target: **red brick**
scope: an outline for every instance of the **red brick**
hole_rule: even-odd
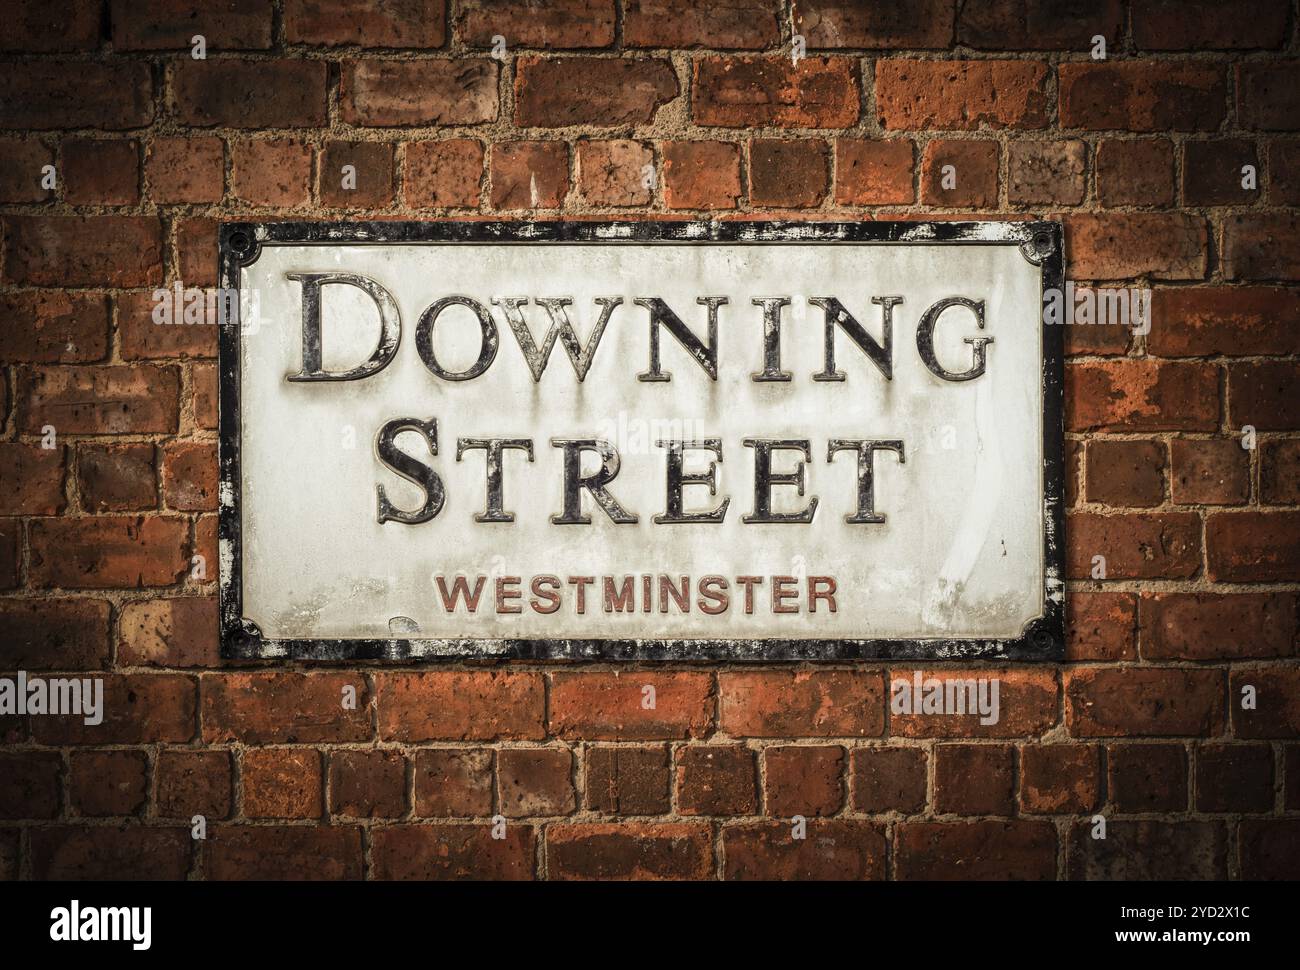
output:
[[[724,878],[730,880],[797,881],[820,880],[883,880],[885,876],[886,841],[880,826],[862,820],[809,820],[802,836],[794,839],[788,822],[759,822],[725,827],[722,831],[722,850],[724,858]]]
[[[1078,51],[1091,49],[1093,36],[1102,35],[1110,46],[1119,44],[1124,24],[1124,11],[1120,0],[1090,0],[1068,3],[1027,3],[1011,0],[968,0],[962,4],[957,33],[958,43],[980,49],[1003,50],[1053,50]]]
[[[217,536],[217,516],[213,514],[199,515],[195,521],[194,534],[194,553],[203,563],[206,571],[206,563],[217,563],[219,559]],[[210,575],[206,580],[210,582],[215,580],[216,576]]]
[[[1243,167],[1249,165],[1258,174],[1260,167],[1254,144],[1240,139],[1209,141],[1187,141],[1184,146],[1184,160],[1182,177],[1183,204],[1187,206],[1249,205],[1259,197],[1259,188],[1243,188]]]
[[[252,748],[242,754],[241,774],[243,793],[242,805],[244,816],[251,818],[284,818],[319,819],[323,812],[321,754],[313,749],[268,749]]]
[[[1011,141],[1008,146],[1008,164],[1007,187],[1009,201],[1014,204],[1044,204],[1077,205],[1083,202],[1086,191],[1087,144],[1079,140],[1047,141]]]
[[[494,208],[504,210],[528,210],[542,208],[560,208],[568,192],[569,178],[568,145],[560,141],[536,141],[532,142],[509,142],[493,144],[491,155],[491,201]]]
[[[351,60],[343,62],[340,95],[341,117],[346,123],[370,127],[446,125],[472,125],[496,120],[498,110],[497,62],[487,59],[439,59],[417,61]]]
[[[65,201],[75,205],[135,205],[140,199],[140,175],[139,144],[133,139],[106,139],[74,138],[63,141],[61,149],[61,175]]]
[[[6,519],[0,518],[0,589],[13,589],[20,585],[20,561],[22,553],[21,543],[23,530],[21,521],[14,518]]]
[[[188,829],[180,827],[145,827],[130,824],[119,826],[61,826],[30,829],[30,864],[32,879],[81,881],[94,880],[163,880],[176,881],[185,879],[190,867],[191,838]]]
[[[323,205],[347,208],[382,208],[391,205],[394,195],[394,157],[392,144],[379,142],[349,142],[332,140],[327,142],[321,152],[318,175],[318,198]],[[343,167],[353,165],[355,184],[351,190],[343,188],[344,176]]]
[[[1195,809],[1200,812],[1272,812],[1274,800],[1273,753],[1270,744],[1209,744],[1198,746],[1196,754],[1196,780]]]
[[[36,139],[0,138],[0,203],[18,203],[43,202],[53,198],[53,190],[43,187],[42,183],[45,178],[45,167],[54,164],[54,153],[50,148]]]
[[[576,177],[579,190],[585,201],[595,205],[617,207],[645,206],[653,199],[657,179],[654,173],[654,157],[652,149],[644,143],[629,139],[594,140],[582,139],[577,143],[576,158]],[[647,186],[647,165],[649,174]]]
[[[1249,496],[1249,454],[1237,439],[1175,439],[1171,442],[1172,458],[1171,495],[1175,504],[1244,504]]]
[[[164,458],[162,482],[165,502],[169,508],[181,511],[215,511],[217,506],[217,449],[215,441],[174,441],[166,444],[163,450]]]
[[[1158,356],[1171,357],[1224,355],[1243,356],[1282,354],[1300,354],[1300,292],[1278,287],[1250,286],[1213,286],[1203,287],[1158,288],[1152,294],[1152,330],[1147,336],[1148,351]]]
[[[935,746],[935,798],[934,811],[938,814],[989,815],[1011,815],[1014,802],[1014,751],[1010,745],[984,745],[943,744]]]
[[[1234,736],[1238,738],[1263,739],[1300,739],[1300,667],[1292,664],[1231,671],[1228,696]],[[1244,686],[1255,688],[1254,708],[1249,710],[1242,708]]]
[[[87,751],[71,753],[70,761],[70,782],[69,787],[72,806],[78,816],[129,816],[138,814],[147,801],[147,759],[144,751]]]
[[[1149,304],[1136,303],[1141,297],[1128,294],[1126,290],[1099,292],[1099,288],[1075,285],[1072,292],[1067,288],[1059,305],[1062,314],[1070,313],[1061,320],[1052,322],[1065,324],[1065,352],[1067,357],[1080,356],[1126,356],[1133,342],[1134,332],[1141,327],[1144,321],[1149,323]],[[1141,315],[1145,308],[1146,318]]]
[[[713,717],[712,678],[710,674],[697,672],[620,671],[612,673],[598,672],[557,672],[553,674],[549,703],[549,729],[557,737],[573,740],[630,740],[685,739],[703,736],[711,730]],[[651,696],[646,687],[653,687],[653,706],[648,708]]]
[[[40,443],[0,442],[0,515],[55,515],[61,513],[67,504],[64,492],[64,482],[66,466],[66,448],[60,445],[46,450]]]
[[[568,815],[576,809],[576,800],[573,783],[573,760],[570,751],[564,748],[501,749],[497,755],[498,812],[510,818]]]
[[[175,244],[178,277],[186,287],[213,287],[217,285],[217,220],[205,217],[176,219]]]
[[[1123,813],[1180,812],[1186,810],[1188,804],[1187,781],[1187,757],[1182,745],[1167,743],[1138,744],[1128,743],[1107,746],[1108,786],[1111,801],[1117,811]]]
[[[491,815],[493,803],[492,751],[488,750],[444,749],[421,749],[414,754],[414,812],[417,817],[473,817]]]
[[[516,58],[515,99],[515,124],[521,127],[561,127],[577,125],[622,126],[650,123],[660,107],[678,96],[681,88],[670,61],[665,58],[618,59],[578,57],[555,60],[528,56]],[[583,97],[573,97],[575,90],[583,91]]]
[[[1101,754],[1099,746],[1071,744],[1024,745],[1020,750],[1021,775],[1020,786],[1020,809],[1028,813],[1082,814],[1095,810],[1099,804],[1101,788]]]
[[[1205,221],[1198,216],[1175,213],[1081,213],[1065,216],[1068,255],[1067,276],[1088,280],[1115,280],[1139,277],[1167,280],[1202,279],[1206,275],[1208,239]]]
[[[259,672],[241,673],[228,672],[202,678],[201,695],[204,740],[209,743],[236,741],[251,745],[286,743],[355,742],[371,740],[371,696],[364,677],[354,673],[329,673]],[[344,708],[345,691],[349,687],[355,690],[355,709]]]
[[[265,139],[238,142],[232,145],[233,164],[231,186],[234,196],[245,202],[256,205],[287,207],[303,205],[310,201],[312,170],[312,148],[308,143],[294,139]]]
[[[251,825],[247,826],[219,826],[209,829],[208,841],[204,847],[206,878],[223,881],[274,880],[360,880],[364,874],[361,828],[356,826]],[[380,828],[375,835],[376,847],[380,842],[380,834],[393,830]]]
[[[1145,50],[1181,50],[1196,51],[1250,48],[1276,48],[1281,46],[1285,38],[1287,6],[1274,0],[1246,0],[1230,5],[1211,0],[1144,0],[1134,5],[1132,23],[1135,46]]]
[[[222,200],[224,192],[224,143],[220,137],[202,136],[198,137],[158,137],[151,140],[145,165],[149,196],[155,202],[161,204],[217,202]]]
[[[62,759],[57,752],[14,751],[0,753],[0,819],[33,819],[54,818],[59,813],[62,766]]]
[[[145,216],[52,216],[48,217],[6,216],[5,221],[6,248],[5,275],[8,282],[42,286],[87,286],[104,285],[118,287],[157,285],[162,280],[162,250],[161,227],[157,218]]]
[[[284,9],[285,38],[289,43],[322,46],[360,46],[364,48],[440,48],[446,39],[445,0],[310,0],[287,0]]]
[[[1292,431],[1300,428],[1300,366],[1295,360],[1267,360],[1231,363],[1228,368],[1229,401],[1228,422],[1235,428],[1242,428],[1248,425],[1259,429]]]
[[[630,47],[737,49],[762,49],[779,46],[782,36],[778,7],[772,0],[725,0],[709,4],[701,4],[686,0],[626,0],[623,16],[623,43]]]
[[[1216,513],[1208,517],[1206,528],[1207,559],[1210,578],[1218,582],[1294,582],[1300,574],[1300,511],[1275,512],[1241,511]]]
[[[1242,280],[1300,280],[1300,218],[1292,213],[1244,213],[1230,216],[1224,220],[1223,271],[1228,278]]]
[[[462,42],[473,47],[492,47],[494,35],[504,36],[508,48],[573,49],[607,47],[615,41],[615,0],[550,0],[542,6],[526,0],[472,0],[460,7],[456,21],[455,33]]]
[[[1300,870],[1300,819],[1243,819],[1238,832],[1242,879],[1255,880],[1296,880]]]
[[[20,862],[19,858],[21,830],[14,828],[0,830],[0,881],[17,881],[19,874]]]
[[[1218,736],[1223,730],[1222,671],[1202,669],[1114,667],[1066,670],[1065,675],[1066,723],[1073,737],[1175,736]]]
[[[911,205],[915,199],[913,180],[913,143],[906,139],[890,139],[876,140],[840,138],[835,141],[836,164],[836,184],[835,201],[841,205]]]
[[[1050,880],[1056,877],[1057,834],[1051,822],[1023,820],[981,821],[956,822],[903,822],[895,827],[895,878],[901,880]]]
[[[1227,838],[1224,826],[1216,822],[1149,820],[1121,821],[1108,821],[1105,839],[1093,838],[1091,822],[1077,822],[1068,838],[1067,865],[1068,878],[1078,880],[1175,880],[1215,881],[1227,879]]]
[[[779,818],[823,816],[836,814],[844,803],[844,777],[845,758],[844,749],[838,746],[792,746],[770,746],[764,750],[765,777],[764,785],[766,814]]]
[[[1300,206],[1300,142],[1289,140],[1274,140],[1269,143],[1268,153],[1269,175],[1269,201],[1275,205]]]
[[[752,205],[796,208],[817,207],[826,196],[829,180],[827,145],[821,141],[796,141],[752,139],[749,145],[749,170],[750,200]]]
[[[805,37],[808,48],[924,49],[949,47],[953,38],[954,12],[952,0],[924,0],[902,3],[863,4],[847,0],[798,0],[793,5],[794,29]]]
[[[587,746],[585,754],[585,807],[590,810],[612,815],[665,815],[670,809],[670,792],[671,774],[668,751],[665,747],[605,746]]]
[[[682,748],[677,752],[676,779],[678,810],[682,815],[754,815],[758,810],[757,772],[754,752],[744,747],[724,745],[696,745]]]
[[[1219,423],[1219,391],[1218,368],[1210,364],[1131,359],[1073,363],[1067,367],[1066,390],[1066,421],[1068,430],[1083,432],[1217,431]]]
[[[405,181],[404,193],[407,204],[417,207],[477,208],[480,200],[480,188],[483,176],[484,152],[482,144],[473,139],[450,139],[443,141],[421,141],[407,144],[405,150]]]
[[[666,205],[673,209],[728,209],[736,207],[741,195],[740,162],[740,146],[734,143],[714,141],[663,142],[664,172],[664,197]]]
[[[311,59],[286,59],[264,60],[218,59],[194,60],[187,57],[176,61],[171,65],[171,89],[177,118],[182,124],[201,127],[214,126],[257,129],[274,128],[318,127],[327,124],[326,97],[328,71],[326,61]]]
[[[1279,130],[1294,131],[1300,128],[1300,60],[1275,60],[1242,62],[1235,65],[1236,79],[1236,100],[1238,121],[1243,127],[1264,130]]]
[[[995,208],[998,204],[999,147],[997,142],[989,140],[954,140],[934,139],[926,145],[922,163],[921,184],[921,202],[926,205],[960,208]],[[944,187],[945,175],[956,181],[952,188]]]
[[[1125,205],[1148,206],[1172,206],[1174,193],[1172,144],[1166,138],[1128,140],[1103,139],[1098,146],[1096,159],[1097,196],[1102,205],[1110,207]]]
[[[1055,675],[1049,670],[982,669],[978,672],[944,669],[921,669],[922,682],[932,678],[943,681],[976,678],[996,678],[999,683],[999,718],[996,723],[982,724],[979,713],[937,715],[921,713],[906,714],[890,711],[890,735],[898,737],[970,738],[974,737],[997,738],[1040,736],[1057,723],[1058,693]],[[913,685],[916,670],[896,668],[891,671],[888,689],[892,700],[895,682],[904,681]]]
[[[378,716],[379,737],[384,740],[411,742],[429,740],[537,740],[544,736],[545,699],[542,677],[534,673],[494,671],[401,673],[384,671],[374,675]]]
[[[81,363],[101,360],[107,355],[109,343],[108,333],[109,313],[107,298],[101,294],[28,291],[10,293],[0,296],[0,358],[9,363]]]
[[[1189,579],[1197,574],[1201,566],[1200,519],[1195,512],[1179,513],[1137,513],[1109,514],[1079,513],[1069,516],[1067,534],[1067,576],[1071,579],[1093,579],[1095,556],[1104,556],[1105,579]]]
[[[1146,441],[1126,439],[1098,439],[1089,442],[1087,447],[1086,492],[1088,501],[1115,507],[1155,507],[1165,501],[1165,473],[1168,462],[1163,441]]]
[[[891,59],[877,62],[875,86],[877,112],[881,126],[892,129],[946,129],[967,130],[1013,128],[1024,129],[1045,127],[1048,117],[1045,90],[1048,73],[1045,65],[1029,61],[965,60],[926,61]]]
[[[1067,661],[1101,660],[1110,661],[1136,659],[1136,628],[1137,606],[1134,594],[1124,593],[1072,591],[1066,596]]]
[[[0,98],[0,128],[38,130],[88,128],[110,131],[148,126],[154,117],[153,90],[149,63],[121,61],[102,62],[41,60],[0,64],[0,90],[6,94]]]
[[[120,445],[98,445],[86,443],[77,447],[77,484],[83,508],[91,512],[120,511],[135,511],[155,508],[157,503],[155,479],[154,446],[148,443],[132,443]]]
[[[98,48],[101,11],[99,3],[87,3],[82,0],[10,0],[5,9],[5,31],[0,37],[0,50],[27,53],[65,51],[90,51]]]
[[[218,608],[215,596],[187,596],[133,602],[122,606],[118,624],[117,659],[119,663],[134,666],[182,667],[212,667],[220,665]]]
[[[195,682],[190,677],[170,674],[95,675],[103,680],[102,724],[86,725],[83,718],[75,715],[31,719],[32,739],[47,745],[136,745],[163,742],[185,743],[193,740],[196,730]]]
[[[726,671],[720,674],[719,699],[719,729],[737,737],[878,737],[883,733],[885,700],[883,680],[880,671],[794,671]]]
[[[924,749],[912,747],[866,747],[851,749],[852,804],[855,811],[874,814],[896,811],[906,814],[915,814],[924,811],[927,803],[927,755]]]
[[[1262,446],[1261,457],[1260,488],[1261,502],[1268,504],[1300,504],[1300,438],[1287,440],[1265,441]]]
[[[177,306],[174,290],[168,289],[172,318],[170,322],[160,323],[153,318],[161,303],[155,299],[156,290],[123,293],[117,297],[117,327],[120,339],[119,352],[122,359],[130,361],[169,358],[215,357],[217,353],[220,304],[215,297],[209,302],[207,293],[191,287]],[[201,317],[199,323],[187,318],[187,310],[192,300],[201,300]]]
[[[272,44],[272,4],[266,0],[225,0],[218,6],[198,0],[158,0],[146,5],[129,0],[111,0],[112,43],[117,51],[148,50],[184,50],[188,57],[194,35],[203,35],[209,50],[266,49]]]
[[[0,670],[37,670],[42,669],[91,670],[105,667],[109,658],[108,641],[110,607],[106,601],[83,598],[0,599]]]
[[[857,123],[860,112],[858,66],[852,59],[841,57],[807,57],[796,63],[786,56],[705,57],[694,61],[691,116],[697,125],[741,128],[768,126],[803,128],[847,128]]]
[[[611,880],[699,880],[713,878],[713,866],[710,826],[699,823],[623,823],[586,823],[549,826],[546,833],[548,874],[551,879]]]
[[[1289,812],[1300,808],[1300,745],[1293,744],[1284,746],[1285,764],[1284,770],[1285,780],[1285,793],[1284,808]]]
[[[84,518],[36,520],[30,524],[31,565],[30,582],[34,588],[139,588],[172,585],[185,575],[189,565],[189,526],[185,518],[168,516],[100,516]]]
[[[233,804],[232,793],[232,771],[230,755],[225,751],[185,750],[164,750],[159,753],[155,770],[157,782],[156,807],[157,815],[164,818],[178,818],[188,820],[197,814],[209,819],[224,819],[230,816]]]
[[[372,829],[373,878],[383,880],[415,880],[422,881],[469,880],[519,881],[533,879],[536,833],[532,826],[514,824],[506,826],[504,839],[493,839],[491,826],[484,824],[463,824],[459,825],[394,825]]]
[[[1212,131],[1218,129],[1224,118],[1226,101],[1225,75],[1221,66],[1210,61],[1179,61],[1066,62],[1058,65],[1060,127],[1096,130],[1115,129],[1139,132],[1191,131]]]

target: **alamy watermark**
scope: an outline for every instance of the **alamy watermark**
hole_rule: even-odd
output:
[[[103,678],[28,677],[25,671],[18,671],[15,677],[0,677],[0,715],[81,715],[86,725],[95,726],[103,722]]]
[[[898,678],[891,680],[891,712],[896,715],[979,715],[981,725],[997,724],[1000,718],[1000,680],[996,678],[924,678],[921,671],[916,670],[911,679]]]
[[[1136,334],[1147,334],[1151,328],[1151,306],[1152,292],[1149,288],[1135,287],[1100,287],[1078,286],[1072,281],[1068,281],[1064,289],[1050,288],[1043,291],[1043,322],[1047,325],[1115,325],[1132,328]]]

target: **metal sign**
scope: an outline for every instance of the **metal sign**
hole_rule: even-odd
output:
[[[221,331],[221,607],[223,652],[232,657],[432,659],[485,657],[643,659],[1059,658],[1063,645],[1061,328],[1042,326],[1043,292],[1062,286],[1062,235],[1057,223],[384,223],[224,225],[221,232],[221,279],[231,309]]]

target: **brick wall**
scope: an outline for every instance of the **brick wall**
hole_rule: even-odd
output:
[[[1300,544],[1300,51],[1294,2],[834,0],[580,0],[211,0],[4,0],[0,52],[0,670],[102,674],[106,720],[0,716],[0,877],[680,877],[1300,877],[1300,668],[1296,663]],[[1068,328],[1069,662],[1003,669],[1001,722],[892,716],[886,707],[890,663],[774,666],[464,665],[411,669],[222,663],[215,634],[215,328],[151,323],[153,288],[215,284],[215,225],[226,218],[748,217],[776,213],[816,219],[1063,217],[1072,280],[1155,288],[1151,332],[1078,325]],[[656,686],[657,709],[641,709],[641,684]],[[356,189],[338,188],[344,164],[357,166]],[[808,818],[807,839],[790,838],[793,814]],[[208,819],[207,840],[190,838],[193,815]],[[1105,840],[1090,837],[1094,813],[1109,819]],[[357,710],[339,709],[347,685],[357,689]],[[205,36],[207,59],[191,57],[193,35]],[[1242,188],[1242,165],[1256,167],[1257,187]],[[506,817],[505,838],[491,838],[492,816]],[[793,33],[808,55],[792,63]]]

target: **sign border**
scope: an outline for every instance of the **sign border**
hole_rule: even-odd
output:
[[[257,259],[264,244],[539,243],[708,243],[831,242],[928,245],[950,243],[1018,246],[1024,258],[1041,269],[1041,291],[1064,288],[1063,228],[1055,221],[883,221],[845,222],[789,221],[500,221],[224,222],[219,228],[219,281],[232,294],[232,314],[221,322],[219,338],[219,615],[221,654],[224,659],[285,659],[309,661],[375,660],[406,663],[514,660],[752,662],[890,660],[1016,660],[1058,661],[1064,658],[1064,326],[1042,326],[1044,578],[1043,611],[1014,638],[800,639],[511,639],[489,638],[440,639],[270,639],[242,614],[242,555],[240,505],[240,352],[239,291],[241,269]]]

